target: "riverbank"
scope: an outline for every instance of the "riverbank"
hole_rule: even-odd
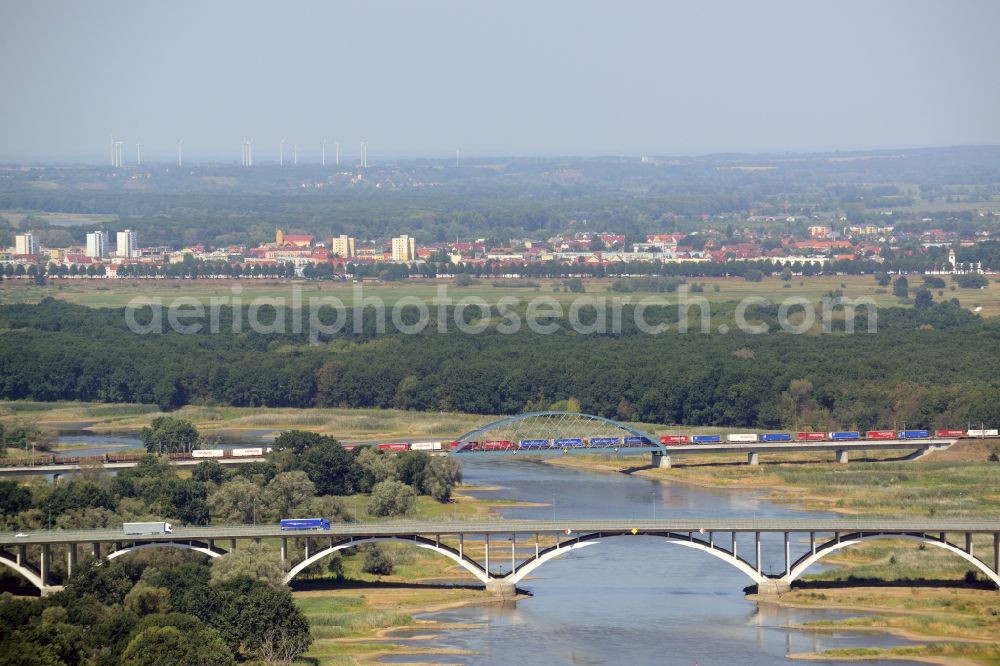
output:
[[[848,631],[889,633],[918,643],[907,647],[854,648],[790,655],[795,659],[866,660],[900,659],[952,666],[1000,664],[1000,592],[986,588],[977,572],[971,572],[968,563],[941,549],[888,539],[845,549],[822,560],[828,569],[804,576],[800,587],[778,597],[748,595],[749,600],[788,607],[864,612],[844,619],[802,624],[795,628],[807,631]],[[763,493],[767,498],[799,509],[832,511],[849,515],[993,518],[1000,514],[1000,464],[988,461],[996,443],[960,441],[948,451],[911,462],[853,462],[843,466],[809,455],[753,467],[700,458],[683,459],[673,468],[630,467],[637,459],[570,456],[546,459],[547,464],[603,471],[625,472],[667,483],[681,483],[705,488],[750,490]],[[992,539],[976,539],[977,552],[992,552]]]

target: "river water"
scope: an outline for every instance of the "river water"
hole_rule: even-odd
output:
[[[520,585],[534,596],[511,604],[463,608],[421,616],[440,622],[470,624],[475,628],[442,632],[430,645],[470,651],[459,657],[444,655],[394,656],[383,660],[390,663],[423,662],[479,664],[575,664],[764,665],[788,663],[785,654],[843,647],[900,645],[907,641],[884,635],[850,632],[816,634],[785,627],[803,622],[844,617],[845,613],[786,609],[744,600],[742,589],[752,582],[729,565],[705,553],[650,537],[619,537],[568,554],[542,566]],[[833,514],[797,512],[746,491],[712,491],[625,475],[583,471],[521,460],[499,458],[464,462],[464,477],[468,484],[503,488],[475,493],[479,496],[541,502],[549,506],[501,509],[505,517],[543,519],[712,517],[829,517]],[[780,537],[764,543],[762,562],[766,570],[784,569],[783,544]],[[753,553],[751,540],[739,543],[742,553]],[[809,546],[795,543],[793,558]],[[897,661],[868,663],[901,664]]]

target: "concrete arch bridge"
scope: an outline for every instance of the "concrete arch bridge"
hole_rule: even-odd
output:
[[[87,549],[94,558],[115,559],[143,549],[178,548],[222,558],[248,541],[275,543],[290,568],[284,581],[291,582],[311,565],[339,551],[367,543],[380,542],[405,543],[434,552],[452,561],[494,594],[513,595],[517,586],[544,564],[567,554],[614,539],[627,543],[650,538],[662,539],[664,543],[693,549],[723,561],[745,575],[763,593],[782,593],[810,567],[832,552],[874,539],[901,539],[926,544],[949,551],[1000,589],[1000,521],[922,520],[905,521],[772,519],[764,520],[685,519],[681,520],[591,520],[555,521],[501,520],[481,522],[414,522],[334,524],[330,530],[282,530],[277,526],[223,526],[176,528],[173,533],[136,539],[124,537],[119,530],[55,530],[23,535],[0,533],[0,563],[21,575],[45,594],[61,587],[50,572],[54,556],[65,556],[69,574],[77,566],[79,551]],[[765,567],[761,551],[765,544],[772,551],[781,548],[783,565],[775,571]],[[656,566],[669,566],[668,558]]]

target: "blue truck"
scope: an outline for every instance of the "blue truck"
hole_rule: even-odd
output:
[[[303,530],[312,529],[317,530],[321,529],[326,530],[330,530],[330,524],[328,519],[322,518],[304,518],[300,519],[282,519],[280,522],[280,528],[283,530]]]

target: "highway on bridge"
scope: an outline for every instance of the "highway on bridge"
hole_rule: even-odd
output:
[[[139,537],[124,535],[121,529],[103,529],[30,531],[22,538],[11,532],[0,532],[0,547],[21,544],[43,544],[129,542],[139,540],[144,542],[198,540],[253,539],[285,537],[316,537],[440,535],[445,536],[498,534],[502,535],[521,534],[610,533],[627,532],[633,529],[646,533],[666,532],[677,533],[730,532],[811,532],[982,533],[1000,533],[1000,521],[935,520],[931,519],[906,520],[850,519],[811,520],[804,519],[730,520],[714,518],[696,519],[689,518],[681,520],[575,520],[537,521],[533,520],[451,521],[433,522],[407,521],[331,524],[330,530],[287,530],[275,525],[248,526],[175,527],[172,533]]]
[[[573,520],[407,521],[364,523],[339,523],[323,530],[283,530],[277,525],[178,527],[170,533],[128,536],[118,529],[70,530],[35,530],[22,533],[0,532],[0,563],[15,570],[45,594],[60,589],[60,578],[53,576],[52,563],[57,550],[66,554],[65,576],[71,575],[77,565],[78,549],[88,547],[94,559],[113,559],[148,548],[180,548],[216,558],[237,550],[239,541],[277,540],[281,559],[289,567],[286,584],[316,562],[339,551],[372,542],[395,541],[436,552],[462,567],[494,595],[514,595],[517,584],[542,564],[579,549],[596,545],[607,539],[649,537],[708,553],[741,571],[755,583],[759,592],[781,594],[811,566],[829,553],[873,539],[908,540],[939,547],[965,560],[1000,588],[1000,520],[921,519],[901,520],[861,519],[725,519],[705,517],[670,520]],[[777,572],[763,570],[762,539],[783,539],[784,568]],[[980,549],[992,550],[992,564],[976,554],[977,537]],[[657,568],[669,565],[669,558],[650,563]],[[747,538],[752,544],[747,555]]]

